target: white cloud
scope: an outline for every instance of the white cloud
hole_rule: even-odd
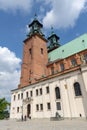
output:
[[[43,19],[43,23],[46,28],[50,28],[48,27],[53,26],[56,28],[62,28],[73,27],[75,25],[76,21],[79,17],[81,12],[85,9],[85,7],[87,0],[49,0],[50,3],[51,1],[51,10],[47,12],[46,11],[46,15]]]
[[[20,73],[20,65],[21,59],[17,58],[16,55],[7,48],[5,47],[0,47],[0,97],[7,97],[5,98],[10,99],[10,91],[15,88],[17,88],[18,83],[19,85]]]
[[[6,11],[10,10],[13,11],[11,10],[15,11],[17,10],[24,11],[28,11],[29,12],[32,6],[32,4],[33,0],[0,0],[0,10],[2,10]]]

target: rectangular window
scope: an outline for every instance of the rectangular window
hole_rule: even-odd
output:
[[[14,102],[16,99],[16,95],[14,95]]]
[[[46,89],[46,93],[49,93],[49,86],[47,86]]]
[[[62,63],[61,62],[60,67],[61,71],[64,71],[64,64]]]
[[[21,99],[23,99],[23,93],[21,93]]]
[[[32,49],[30,47],[29,52],[30,56],[32,53]]]
[[[51,107],[50,103],[47,103],[47,109],[50,110],[51,108]]]
[[[40,110],[39,109],[39,105],[37,103],[36,105],[36,111]]]
[[[40,109],[42,112],[43,108],[43,104],[40,104]]]
[[[61,106],[60,102],[56,102],[56,108],[57,110],[61,110]]]
[[[51,74],[54,74],[54,67],[51,67]]]
[[[40,95],[42,95],[42,88],[40,88]]]
[[[33,95],[33,92],[31,90],[30,92],[30,97],[34,96]]]
[[[43,48],[41,48],[41,54],[43,54]]]
[[[38,89],[36,89],[36,96],[38,96]]]
[[[26,92],[26,98],[28,98],[28,92]]]
[[[18,94],[18,101],[20,98],[20,94]]]
[[[19,113],[19,107],[17,107],[17,113]]]
[[[74,57],[72,60],[71,58],[71,63],[73,66],[77,65],[76,59]]]

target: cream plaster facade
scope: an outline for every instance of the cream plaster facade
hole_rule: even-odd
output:
[[[86,118],[87,116],[87,79],[87,64],[83,65],[82,65],[79,70],[74,71],[63,75],[58,76],[54,78],[39,82],[20,89],[18,89],[12,90],[11,105],[11,111],[10,118],[14,118],[21,119],[22,115],[25,116],[25,115],[28,116],[27,114],[32,118],[30,119],[39,118],[46,118],[55,117],[56,112],[58,112],[61,117],[68,118]],[[75,96],[74,86],[72,85],[76,82],[77,82],[80,84],[82,95],[80,96]],[[60,99],[56,99],[55,90],[56,86],[60,88],[60,93],[61,97]],[[61,107],[60,110],[57,110],[56,105],[57,102],[60,102]],[[46,87],[49,86],[49,93],[46,92]],[[48,103],[50,103],[50,108],[48,111],[47,104]],[[40,104],[43,104],[43,110],[41,110]],[[38,91],[38,96],[36,96],[36,88]],[[42,94],[40,94],[40,90],[42,87]],[[39,107],[37,111],[36,105],[40,106]],[[21,93],[23,93],[23,98],[21,98]],[[32,96],[30,96],[30,92],[32,91]],[[26,93],[28,92],[28,94],[26,97]],[[18,100],[18,94],[20,95]],[[28,109],[28,104],[30,108]],[[29,109],[30,109],[30,112],[28,113]]]

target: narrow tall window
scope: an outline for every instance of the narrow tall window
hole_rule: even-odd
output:
[[[46,89],[46,93],[49,93],[49,86],[47,86]]]
[[[21,99],[23,99],[23,93],[21,93]]]
[[[64,71],[64,64],[62,63],[61,62],[60,67],[61,71]]]
[[[39,105],[37,103],[36,105],[36,111],[40,110],[39,109]]]
[[[76,59],[74,57],[72,60],[71,58],[71,63],[73,66],[77,65]]]
[[[56,99],[60,99],[61,98],[60,95],[60,88],[58,87],[56,87],[55,90]]]
[[[47,103],[47,109],[50,110],[51,108],[51,107],[50,103]]]
[[[20,98],[20,94],[18,94],[18,101]]]
[[[40,95],[42,95],[42,88],[40,88]]]
[[[80,85],[77,81],[75,84],[74,82],[74,86],[75,96],[81,96],[82,95]]]
[[[43,108],[43,104],[40,104],[40,109],[42,112]]]
[[[14,95],[14,102],[16,98],[16,95]]]
[[[29,52],[30,56],[32,53],[32,49],[30,47]]]
[[[28,98],[28,92],[26,92],[26,98]]]
[[[33,92],[31,90],[30,92],[30,96],[32,97],[33,96]]]
[[[57,110],[61,110],[61,106],[60,102],[56,102],[56,108]]]
[[[51,74],[54,74],[54,67],[51,67]]]
[[[43,48],[41,48],[41,54],[43,54]]]
[[[17,113],[19,113],[19,107],[17,107]]]
[[[38,89],[36,89],[36,96],[38,96]]]

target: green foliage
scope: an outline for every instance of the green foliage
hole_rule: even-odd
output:
[[[10,103],[7,102],[5,98],[1,98],[0,101],[0,119],[8,118],[9,114],[8,109],[7,111],[7,106],[10,106]]]

